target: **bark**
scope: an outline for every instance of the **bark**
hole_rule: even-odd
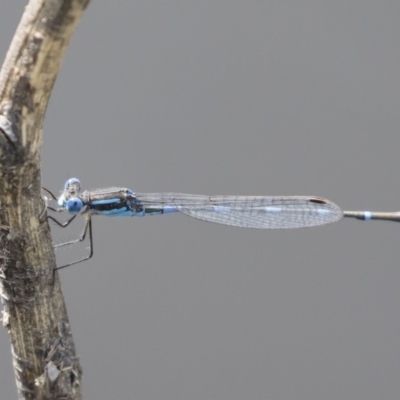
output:
[[[52,285],[52,272],[56,264],[49,228],[46,218],[46,207],[41,195],[40,160],[43,121],[48,102],[66,47],[89,0],[31,0],[26,8],[7,55],[0,75],[0,294],[3,305],[3,324],[9,332],[17,387],[20,399],[81,399],[81,372],[58,276]]]

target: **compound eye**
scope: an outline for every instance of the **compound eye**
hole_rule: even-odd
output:
[[[77,198],[70,198],[66,203],[65,207],[70,214],[77,214],[81,211],[83,207],[83,203],[81,199]]]
[[[64,190],[67,190],[71,188],[72,186],[76,191],[80,191],[81,187],[81,182],[76,178],[69,178],[71,179],[67,180],[64,186]]]

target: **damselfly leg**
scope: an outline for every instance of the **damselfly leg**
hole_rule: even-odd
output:
[[[54,275],[56,270],[62,269],[79,263],[85,261],[89,259],[93,256],[93,247],[92,228],[91,215],[87,213],[85,225],[82,233],[78,239],[73,240],[58,244],[53,246],[55,248],[71,245],[84,241],[86,237],[87,233],[89,233],[89,254],[79,259],[61,266],[54,268],[53,273],[53,284],[54,282]],[[70,225],[77,215],[74,215],[65,222],[60,221],[53,216],[47,215],[45,219],[48,220],[52,220],[58,227],[64,228]],[[55,208],[48,206],[47,205],[46,209],[55,212],[62,212],[67,209],[61,207]],[[53,200],[58,201],[57,197],[49,190],[45,188],[43,188],[51,197]]]
[[[77,239],[62,243],[54,246],[54,248],[57,248],[78,243],[84,241],[86,236],[87,232],[89,232],[89,254],[80,259],[62,266],[58,267],[57,267],[53,270],[59,270],[79,263],[85,261],[89,259],[93,256],[93,247],[92,226],[91,217],[88,213],[87,217],[83,232],[82,232],[81,236]]]

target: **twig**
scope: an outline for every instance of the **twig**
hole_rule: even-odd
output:
[[[31,0],[26,8],[11,45],[0,73],[0,280],[0,295],[4,308],[3,324],[10,334],[15,375],[20,399],[81,399],[81,369],[76,353],[58,277],[53,285],[49,285],[56,264],[48,223],[39,218],[45,205],[41,196],[40,167],[40,156],[43,120],[53,85],[68,43],[89,0]]]

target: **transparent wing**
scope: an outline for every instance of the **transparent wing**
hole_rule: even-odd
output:
[[[174,193],[155,193],[151,194],[137,193],[136,197],[138,201],[144,208],[153,209],[162,209],[166,212],[175,210],[187,215],[204,221],[240,227],[264,229],[284,229],[308,227],[326,224],[338,221],[343,218],[343,212],[336,204],[324,198],[309,196],[231,196],[227,195],[211,196]]]

